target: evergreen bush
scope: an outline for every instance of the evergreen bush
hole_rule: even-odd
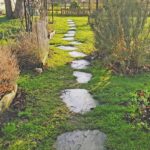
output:
[[[142,69],[149,70],[150,66],[150,63],[148,59],[150,55],[150,21],[148,18],[149,9],[150,4],[149,0],[144,1],[132,0],[105,0],[103,9],[98,12],[97,11],[95,15],[94,27],[96,42],[96,47],[98,50],[98,54],[102,61],[104,65],[110,66],[115,73],[132,74],[139,72]]]

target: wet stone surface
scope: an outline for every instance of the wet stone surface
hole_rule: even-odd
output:
[[[106,135],[103,133],[97,130],[93,130],[81,131],[77,130],[79,131],[76,131],[65,133],[61,135],[58,137],[54,147],[57,149],[55,150],[107,150],[104,147],[105,142],[106,138]]]
[[[81,72],[77,71],[74,71],[73,74],[76,78],[77,76],[77,82],[80,83],[87,83],[91,80],[92,76],[90,73]]]
[[[62,50],[69,51],[73,51],[77,50],[77,48],[72,46],[59,46],[58,48]]]
[[[94,108],[98,105],[97,101],[94,100],[92,96],[91,96],[87,90],[83,89],[67,89],[62,92],[61,98],[63,101],[72,112],[83,114],[89,111]]]
[[[66,20],[69,22],[73,22],[73,20],[71,19]]]
[[[86,60],[82,59],[80,60],[78,60],[72,61],[71,66],[71,68],[76,69],[86,69],[89,64],[90,66],[90,62]]]
[[[77,32],[75,31],[70,30],[66,33],[69,34],[75,34]]]
[[[83,57],[87,56],[87,55],[81,52],[69,52],[69,54],[70,56],[75,58],[79,57]]]
[[[68,33],[63,36],[67,37],[74,37],[76,35],[73,33]]]
[[[71,42],[69,43],[73,45],[79,45],[83,43],[77,41],[73,41]]]
[[[71,21],[67,23],[70,25],[74,25],[76,24],[72,21],[71,23]]]
[[[74,37],[66,37],[62,39],[68,41],[73,41],[74,39]]]
[[[71,27],[69,30],[75,31],[76,29],[76,27]]]
[[[68,24],[69,27],[76,27],[76,25],[74,24]]]

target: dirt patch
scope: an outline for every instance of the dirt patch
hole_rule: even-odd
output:
[[[15,98],[12,103],[10,107],[10,109],[5,112],[1,114],[0,115],[0,128],[6,123],[12,120],[17,117],[18,112],[24,110],[26,105],[26,94],[23,90],[19,89]]]

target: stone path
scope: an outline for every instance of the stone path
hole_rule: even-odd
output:
[[[77,48],[72,46],[60,46],[57,48],[67,51],[72,51],[77,50]]]
[[[61,135],[58,137],[54,147],[58,150],[105,150],[104,145],[104,143],[106,139],[106,135],[103,133],[97,130],[90,130],[86,131],[76,131],[65,133]],[[66,90],[62,91],[61,98],[62,100],[72,112],[82,114],[86,113],[90,111],[95,108],[98,104],[99,103],[95,100],[93,98],[90,94],[86,89],[64,89]],[[74,69],[73,76],[75,76],[78,83],[83,84],[87,83],[91,80],[92,76],[92,74],[90,73],[79,71],[85,69],[90,65],[90,62],[84,59],[87,55],[81,52],[77,51],[78,49],[77,47],[68,45],[66,46],[59,46],[58,48],[61,50],[69,51],[69,55],[74,58],[83,58],[81,59],[72,61],[71,66],[72,69]],[[63,39],[71,42],[70,43],[70,44],[75,45],[83,44],[81,42],[75,41],[76,27],[76,26],[73,20],[68,20],[68,26],[70,27],[69,31],[65,34]]]
[[[76,52],[69,52],[70,56],[76,58],[80,57],[84,57],[87,56],[87,55],[81,52],[80,52],[74,51]]]
[[[87,83],[91,80],[92,76],[90,73],[81,72],[77,71],[74,71],[73,74],[76,78],[77,76],[77,82],[80,83]]]
[[[78,70],[82,69],[86,69],[90,64],[91,63],[86,60],[82,59],[80,60],[78,60],[72,61],[71,66],[73,69],[80,69]]]
[[[87,112],[96,107],[97,103],[92,97],[87,90],[83,89],[66,89],[68,90],[64,90],[62,93],[61,100],[62,98],[63,102],[65,102],[68,108],[73,112],[83,114]]]
[[[88,130],[89,131],[78,131],[70,132],[63,134],[57,138],[57,143],[56,141],[55,148],[58,150],[104,150],[104,146],[103,146],[106,139],[106,135],[103,133],[97,130],[92,131]]]

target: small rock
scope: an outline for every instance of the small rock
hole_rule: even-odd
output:
[[[39,74],[43,73],[43,69],[41,68],[35,68],[35,71]]]

